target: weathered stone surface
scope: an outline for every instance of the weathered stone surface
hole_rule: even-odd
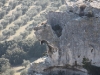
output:
[[[73,10],[73,12],[69,12],[70,8],[65,12],[52,12],[52,11],[48,13],[47,19],[47,23],[43,25],[40,25],[35,28],[36,32],[35,31],[36,37],[41,41],[45,39],[52,48],[51,49],[52,52],[49,51],[49,47],[47,50],[48,50],[48,58],[46,58],[50,60],[47,60],[51,62],[49,62],[49,66],[43,67],[44,68],[40,67],[42,70],[48,68],[50,66],[63,66],[67,65],[74,66],[80,70],[83,70],[79,68],[78,65],[82,66],[83,64],[83,60],[84,58],[88,59],[89,63],[90,61],[92,65],[94,65],[100,67],[100,6],[100,2],[96,1],[95,1],[88,3],[89,2],[85,2],[83,3],[88,4],[90,5],[86,5],[86,9],[84,11],[85,15],[86,14],[90,11],[92,11],[94,16],[90,17],[89,17],[86,15],[81,17],[78,15],[80,12],[80,8],[79,10],[80,5],[75,6],[73,6],[79,2],[74,2],[73,1],[71,10]],[[59,26],[58,29],[52,28],[56,26],[58,25],[63,29],[59,31]],[[38,67],[37,66],[36,71],[40,72],[39,71],[41,70],[37,70],[40,68]],[[60,35],[58,38],[58,33],[60,33]],[[68,4],[67,7],[69,6],[70,7]],[[38,66],[39,64],[40,64],[39,62]],[[45,60],[44,61],[45,63]],[[34,63],[35,65],[35,62]]]

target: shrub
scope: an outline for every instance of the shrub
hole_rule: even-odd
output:
[[[10,64],[8,59],[2,58],[0,58],[0,72],[5,72],[6,70],[10,68]]]
[[[22,35],[18,35],[20,36],[15,36],[13,39],[17,42],[21,41],[23,37]]]
[[[24,16],[20,19],[24,21],[24,26],[30,19],[30,17],[26,15]]]
[[[32,31],[34,27],[33,24],[31,24],[27,27],[26,28],[27,31]]]
[[[22,15],[24,15],[28,9],[28,6],[23,5],[21,8],[22,8]]]
[[[7,37],[8,36],[2,36],[4,35],[0,36],[0,41],[4,41]],[[1,55],[1,51],[0,53]]]
[[[10,5],[12,6],[12,9],[14,9],[18,3],[18,1],[17,1],[13,0],[15,1],[10,1],[9,4]]]
[[[1,11],[0,12],[0,19],[2,19],[6,13],[6,12],[7,11],[3,10]]]
[[[19,48],[15,48],[12,50],[7,50],[5,55],[3,55],[3,57],[8,58],[10,63],[13,65],[17,65],[22,64],[24,58],[25,60],[26,56],[26,52],[25,52]]]
[[[7,1],[8,0],[0,0],[0,3],[1,1],[4,5]]]
[[[0,2],[0,7],[4,6],[2,5],[4,4]]]
[[[3,25],[3,28],[7,28],[6,27],[9,23],[9,21],[8,20],[4,20],[0,23]]]
[[[29,31],[25,31],[25,32],[19,34],[21,35],[23,39],[26,38],[26,37],[29,33]]]
[[[8,12],[11,10],[11,5],[7,6],[5,10]]]
[[[52,7],[58,7],[62,5],[61,1],[59,0],[60,1],[56,0],[58,1],[53,1],[51,4]]]
[[[35,16],[38,12],[36,8],[32,8],[26,12],[26,15],[30,17],[31,17]],[[30,12],[31,12],[31,13],[30,14]]]
[[[30,7],[28,6],[32,5],[33,1],[32,3],[32,0],[24,0],[26,1],[23,0],[22,2],[22,6],[23,5]]]
[[[4,16],[4,19],[8,21],[10,23],[15,20],[15,16],[13,15],[9,16]]]
[[[5,21],[6,19],[10,24],[12,21],[11,16],[4,16]]]
[[[5,72],[0,75],[14,75],[15,73],[15,71],[13,70],[9,70],[11,69],[8,70]]]
[[[38,12],[42,11],[42,7],[41,6],[37,6],[37,10]]]
[[[14,22],[15,25],[19,25],[19,27],[23,25],[24,23],[24,21],[22,20],[18,20]]]
[[[28,54],[29,55],[32,57],[39,57],[44,55],[42,54],[46,49],[45,45],[40,45],[40,42],[39,41],[35,41],[35,43],[31,46],[30,46]],[[31,42],[31,41],[30,40],[30,42]],[[24,49],[25,49],[25,48],[24,47]]]
[[[14,29],[9,29],[11,30],[6,30],[1,33],[5,36],[7,36],[14,35],[16,33],[12,30]]]
[[[21,75],[27,75],[27,70],[23,70],[20,74]]]
[[[24,66],[26,68],[30,63],[30,61],[28,60],[23,60],[22,66]]]
[[[3,29],[3,25],[1,23],[0,28],[1,31]]]
[[[46,8],[49,3],[49,0],[43,0],[45,1],[40,0],[36,2],[37,7],[38,6],[41,6],[43,10]]]
[[[12,14],[15,16],[15,20],[19,18],[18,17],[22,15],[22,11],[16,11],[18,12],[14,11]]]
[[[19,29],[19,26],[17,25],[13,26],[8,28],[11,29],[13,29],[15,31]]]

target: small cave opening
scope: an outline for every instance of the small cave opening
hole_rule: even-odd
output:
[[[60,37],[62,34],[62,27],[58,24],[53,26],[52,27],[52,28],[57,36]]]

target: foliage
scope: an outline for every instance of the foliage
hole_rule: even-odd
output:
[[[30,19],[30,17],[26,15],[24,16],[20,19],[24,21],[24,26]]]
[[[18,42],[22,40],[23,36],[21,35],[17,36],[15,36],[14,39],[17,43]]]
[[[24,70],[19,74],[22,75],[27,75],[27,71],[25,70]]]
[[[26,14],[27,16],[31,17],[35,16],[38,12],[36,8],[31,8],[30,10],[26,12]],[[30,12],[31,12],[31,13],[30,14]]]
[[[1,12],[0,10],[0,18],[1,20],[4,16],[5,14],[6,16],[6,10],[2,10]]]
[[[10,64],[8,59],[2,58],[0,58],[0,72],[5,72],[6,70],[10,68]]]
[[[15,31],[19,29],[20,27],[17,25],[13,26],[8,28],[11,29],[13,29]]]
[[[3,29],[3,25],[0,25],[0,30],[2,30]]]
[[[16,11],[18,12],[14,11],[12,14],[15,16],[15,20],[19,18],[19,16],[23,15],[22,14],[22,11]]]
[[[14,22],[14,24],[19,26],[19,27],[23,25],[24,23],[24,21],[22,20],[18,20]]]
[[[90,75],[100,75],[100,67],[96,66],[91,64],[91,61],[87,58],[84,57],[82,62],[83,64],[83,68],[85,68],[88,72]]]
[[[21,64],[23,61],[22,60],[26,58],[26,52],[25,52],[22,50],[18,48],[16,48],[12,50],[7,50],[5,54],[5,55],[2,56],[10,60],[9,61],[12,65],[16,64],[15,65]]]
[[[28,60],[23,60],[23,63],[22,64],[25,68],[29,65],[30,61]]]
[[[46,50],[45,45],[40,45],[39,41],[36,41],[35,37],[34,40],[32,37],[31,39],[25,40],[15,41],[17,40],[7,41],[6,41],[2,43],[0,43],[0,57],[6,58],[9,59],[10,64],[13,65],[17,65],[22,64],[23,60],[24,59],[28,59],[32,57],[37,57],[44,56],[41,54],[43,54],[45,50]]]
[[[49,3],[49,0],[43,0],[45,1],[39,0],[40,1],[37,0],[36,3],[37,6],[41,6],[43,10],[46,8]]]
[[[10,69],[7,70],[7,71],[1,74],[2,75],[14,75],[15,73],[15,71]]]
[[[16,32],[12,29],[8,29],[10,30],[6,30],[1,33],[6,36],[14,35],[15,33]]]
[[[13,0],[15,1],[10,1],[9,4],[10,5],[12,6],[12,10],[13,9],[17,6],[18,2],[19,1]]]
[[[7,36],[2,35],[1,37],[0,35],[0,41],[5,41],[3,40],[7,39]]]
[[[0,44],[0,57],[5,54],[7,49],[10,45],[10,43],[8,47],[8,42],[5,41],[4,43]]]
[[[35,25],[31,24],[25,29],[28,31],[32,31],[34,27],[34,26]]]
[[[8,0],[0,0],[0,3],[1,1],[4,5],[7,1]]]
[[[84,57],[82,62],[83,64],[87,64],[89,61],[89,59]]]
[[[24,15],[28,9],[28,6],[24,5],[20,8],[22,8],[22,15]]]
[[[9,21],[8,20],[4,20],[0,23],[4,26],[2,27],[5,28],[9,23]]]
[[[25,31],[25,32],[19,34],[22,35],[23,40],[25,37],[26,39],[26,37],[29,33],[29,31]]]

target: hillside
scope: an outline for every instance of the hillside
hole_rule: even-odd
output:
[[[16,71],[21,69],[24,68],[20,66],[22,65],[24,59],[26,60],[30,60],[31,63],[31,58],[38,58],[45,55],[45,45],[40,45],[40,43],[37,39],[34,33],[34,27],[44,22],[46,22],[47,13],[50,11],[66,11],[66,6],[64,0],[0,0],[0,75],[13,75],[9,73],[13,72],[11,71],[14,70],[16,72],[15,75],[19,75],[22,71],[18,72]],[[9,70],[9,66],[10,68],[12,70]]]
[[[44,21],[46,21],[46,14],[50,11],[64,11],[66,10],[66,6],[64,4],[64,0],[0,0],[0,42],[14,40],[12,39],[18,40],[27,39],[33,37],[35,37],[33,28],[39,24],[40,24]]]

